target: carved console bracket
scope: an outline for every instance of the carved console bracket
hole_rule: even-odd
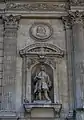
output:
[[[24,103],[23,106],[26,112],[30,114],[31,114],[32,109],[37,108],[50,108],[54,109],[55,117],[59,117],[60,115],[61,110],[62,108],[62,104],[53,104],[55,103],[49,104],[42,104],[28,103]]]

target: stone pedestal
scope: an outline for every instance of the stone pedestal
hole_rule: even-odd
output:
[[[59,118],[60,117],[60,113],[62,108],[62,105],[61,104],[57,104],[51,103],[52,104],[44,103],[46,104],[40,103],[41,104],[29,103],[24,103],[23,105],[25,110],[29,115],[30,113],[30,117],[31,115],[32,109],[40,109],[38,108],[43,109],[45,108],[46,110],[46,108],[54,110],[53,113],[54,111],[54,118]],[[47,119],[49,117],[48,113],[47,115]],[[45,110],[45,112],[46,112],[46,111]],[[43,115],[43,117],[44,117],[44,116]]]

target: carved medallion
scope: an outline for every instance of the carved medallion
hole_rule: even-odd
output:
[[[35,39],[41,41],[47,40],[52,34],[52,28],[49,24],[43,23],[34,23],[30,29],[30,36],[34,38],[32,39]]]

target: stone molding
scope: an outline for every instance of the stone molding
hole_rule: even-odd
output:
[[[29,53],[29,51],[30,53],[32,49],[37,48],[37,47],[42,48],[44,47],[49,48],[54,51],[56,55],[57,54],[63,56],[64,55],[64,51],[62,50],[60,50],[62,49],[52,44],[41,42],[43,43],[38,43],[30,45],[21,50],[20,49],[20,54],[21,56]],[[52,51],[50,52],[52,55]],[[40,51],[44,49],[42,49],[39,51],[42,52]],[[36,53],[37,53],[37,52],[36,51]],[[43,51],[43,53],[44,53],[44,52]]]
[[[34,11],[52,11],[61,10],[65,10],[67,7],[66,3],[62,2],[61,3],[59,2],[30,2],[26,3],[28,2],[24,3],[26,2],[22,3],[8,2],[6,4],[6,10],[21,10]]]
[[[60,116],[61,111],[62,107],[62,104],[54,104],[56,103],[48,104],[38,104],[28,103],[24,103],[23,106],[26,112],[30,114],[31,114],[32,109],[37,108],[37,109],[40,108],[49,108],[47,109],[52,108],[54,109],[54,117],[59,118]]]
[[[57,46],[47,43],[35,43],[37,44],[33,44],[29,46],[28,46],[25,48],[21,50],[20,51],[21,58],[22,57],[28,56],[27,63],[27,65],[26,66],[30,69],[32,65],[36,64],[37,63],[43,63],[41,62],[46,63],[50,65],[55,69],[56,69],[56,59],[58,58],[62,58],[64,55],[64,51],[57,47]]]

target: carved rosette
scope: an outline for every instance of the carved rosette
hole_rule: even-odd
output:
[[[69,14],[70,20],[71,18],[72,25],[77,24],[83,24],[83,22],[84,12],[78,12],[80,11],[72,12],[70,10]]]

